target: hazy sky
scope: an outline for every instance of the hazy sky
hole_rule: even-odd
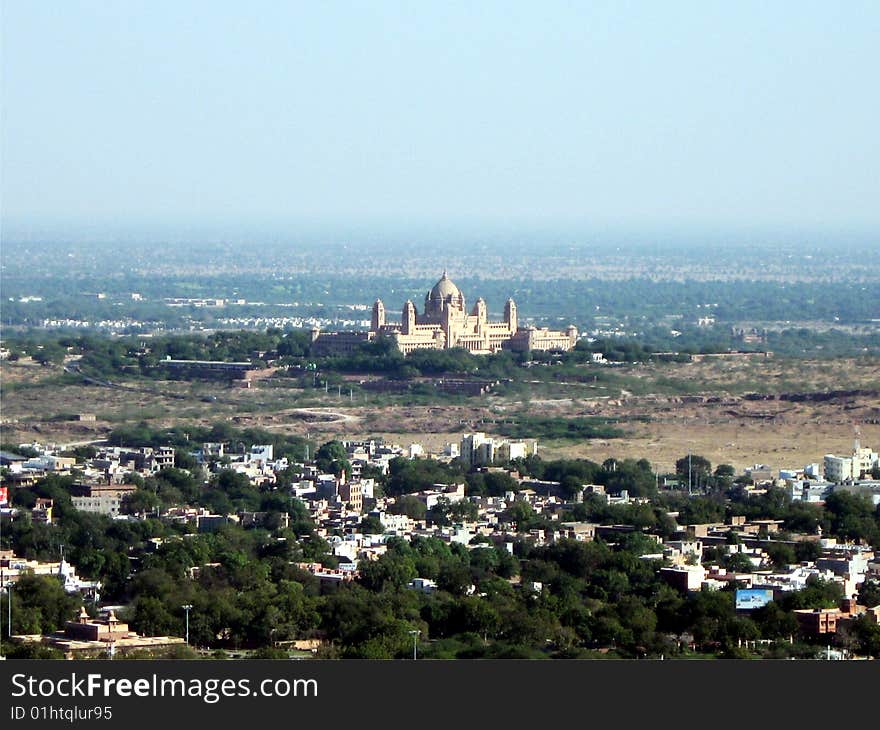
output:
[[[709,2],[511,2],[161,2],[98,2],[5,0],[2,4],[2,214],[7,228],[61,224],[127,227],[145,225],[283,225],[303,221],[361,224],[424,222],[615,225],[625,228],[757,225],[880,229],[880,2]]]

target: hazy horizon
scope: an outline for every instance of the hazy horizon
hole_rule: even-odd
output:
[[[394,220],[365,217],[351,220],[337,218],[276,221],[263,219],[175,220],[53,220],[46,217],[36,220],[5,217],[0,219],[0,231],[6,241],[30,243],[34,242],[79,245],[125,243],[135,244],[189,242],[198,245],[241,243],[283,245],[366,245],[386,243],[393,246],[443,241],[451,247],[469,247],[479,242],[506,244],[513,241],[540,246],[562,242],[575,247],[638,248],[669,245],[684,249],[696,246],[721,245],[737,248],[775,246],[880,246],[880,226],[838,225],[761,225],[743,221],[725,226],[661,222],[624,222],[489,220],[482,218],[458,219],[450,218]]]
[[[615,2],[529,4],[492,2],[427,5],[357,2],[320,6],[306,3],[156,2],[3,3],[2,10],[2,234],[7,242],[44,240],[146,242],[160,238],[185,241],[343,236],[432,238],[449,235],[465,243],[481,236],[577,237],[587,242],[712,240],[745,245],[757,240],[868,241],[880,231],[880,97],[871,91],[880,62],[880,3],[825,3]]]

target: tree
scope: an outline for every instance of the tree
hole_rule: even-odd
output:
[[[868,578],[859,586],[858,593],[858,602],[870,608],[880,606],[880,581],[876,578]]]
[[[856,641],[856,645],[859,653],[865,656],[870,656],[876,659],[880,658],[880,626],[876,623],[867,615],[862,615],[854,621],[851,628],[851,632]]]
[[[441,564],[437,582],[438,588],[449,592],[456,595],[463,595],[471,588],[471,575],[469,567],[461,561],[455,560],[450,560]]]
[[[290,656],[287,650],[277,647],[270,647],[261,647],[251,655],[251,659],[270,660],[289,660]]]
[[[483,475],[486,492],[487,496],[503,496],[509,492],[517,493],[520,488],[519,484],[508,472],[488,472]]]
[[[825,499],[825,508],[830,516],[832,533],[840,537],[849,540],[865,540],[873,544],[880,543],[880,530],[872,503],[867,497],[839,491],[835,491]]]
[[[389,473],[384,489],[388,496],[397,496],[430,489],[436,484],[449,484],[460,482],[463,475],[462,466],[454,463],[449,465],[430,459],[408,459],[401,457],[396,457],[389,462]]]
[[[65,592],[59,580],[53,576],[25,574],[18,581],[13,592],[12,605],[13,626],[16,633],[49,633],[63,628],[66,621],[73,619],[82,604],[79,594],[69,594]],[[6,609],[7,596],[4,601],[3,609]]]
[[[724,507],[723,503],[712,498],[708,497],[692,497],[687,499],[679,511],[678,522],[683,525],[688,524],[702,524],[723,521],[724,515]]]
[[[683,483],[695,486],[706,483],[708,478],[711,474],[711,464],[709,460],[699,455],[691,454],[678,459],[675,463],[676,474]]]
[[[527,532],[539,520],[532,507],[527,502],[517,501],[505,510],[501,516],[504,521],[514,523],[518,532]]]
[[[225,495],[232,504],[239,508],[250,510],[258,510],[260,505],[260,496],[258,490],[253,487],[246,475],[230,469],[223,469],[215,475],[212,481],[216,490]]]
[[[44,365],[52,364],[59,365],[63,362],[67,351],[57,343],[51,342],[42,346],[34,352],[32,356],[34,360]]]
[[[473,522],[479,517],[479,511],[477,505],[469,500],[459,500],[451,504],[449,512],[450,519],[454,522]]]
[[[603,462],[601,471],[595,477],[595,481],[606,486],[606,491],[613,494],[621,493],[625,489],[632,497],[653,497],[656,493],[656,479],[649,462],[644,460],[625,459],[621,460],[609,459]]]
[[[315,456],[315,463],[322,472],[338,475],[343,472],[350,477],[351,474],[351,465],[348,459],[348,455],[342,443],[336,439],[325,443],[318,450]]]
[[[797,558],[794,548],[786,544],[770,542],[764,548],[774,565],[781,568],[787,566],[796,562]]]
[[[797,633],[798,624],[793,614],[784,610],[775,601],[771,601],[765,605],[751,612],[750,616],[758,628],[763,638],[767,639],[786,638]]]
[[[159,506],[160,500],[157,494],[145,489],[137,489],[137,490],[123,497],[121,508],[122,514],[135,514],[151,512]]]
[[[737,552],[728,556],[724,563],[727,570],[736,573],[750,573],[754,571],[754,566],[750,558],[745,553]]]
[[[10,648],[5,650],[5,657],[8,659],[51,660],[60,660],[64,659],[64,654],[60,650],[33,642],[26,642],[14,645]]]
[[[385,530],[384,526],[379,518],[375,516],[366,516],[361,520],[360,525],[361,532],[365,534],[383,534]]]
[[[648,644],[656,628],[657,622],[657,617],[654,611],[644,605],[642,601],[634,596],[630,595],[622,597],[615,607],[620,621],[623,627],[632,633],[632,639],[635,644]]]
[[[387,589],[400,590],[406,587],[409,582],[418,577],[415,567],[411,558],[400,554],[394,551],[389,551],[382,555],[377,561],[363,561],[359,564],[360,582],[367,588],[374,591],[381,591]]]
[[[478,515],[478,509],[476,505],[468,500],[461,500],[454,502],[445,497],[440,497],[437,502],[427,514],[431,522],[436,525],[445,526],[459,522],[472,521],[476,519]]]
[[[395,502],[388,507],[388,512],[392,514],[405,515],[415,520],[424,520],[426,517],[427,510],[424,502],[416,497],[404,495],[396,498]]]
[[[180,631],[180,622],[167,608],[159,598],[142,594],[135,602],[134,613],[131,623],[133,629],[138,632],[149,636],[162,635],[172,635]]]
[[[199,462],[188,451],[181,449],[177,449],[175,452],[175,458],[174,462],[176,467],[180,469],[194,470],[199,468]]]
[[[818,609],[833,608],[839,605],[844,596],[843,590],[840,584],[811,576],[807,581],[807,586],[803,590],[786,592],[779,600],[780,606],[785,610],[789,611],[797,609]]]
[[[481,598],[471,595],[460,600],[457,613],[458,628],[463,632],[473,632],[482,636],[484,640],[498,632],[501,624],[501,618],[496,608]]]
[[[581,493],[583,487],[580,479],[573,475],[566,475],[561,481],[560,486],[565,499],[570,500]]]

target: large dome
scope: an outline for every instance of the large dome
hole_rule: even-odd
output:
[[[434,286],[429,294],[429,299],[434,300],[444,300],[448,297],[460,297],[461,293],[457,286],[448,278],[446,271],[444,271],[442,277]]]

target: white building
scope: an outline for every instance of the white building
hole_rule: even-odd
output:
[[[412,519],[405,515],[396,515],[383,511],[371,512],[370,516],[376,516],[386,531],[402,534],[412,529]]]
[[[818,503],[823,501],[831,493],[834,483],[824,480],[820,481],[797,479],[786,479],[785,484],[788,489],[793,501],[801,501],[811,503]]]
[[[452,458],[458,458],[460,455],[460,448],[459,444],[453,443],[448,443],[444,445],[443,455]]]
[[[274,460],[273,454],[274,450],[272,445],[253,445],[251,448],[247,458],[247,462],[256,466],[264,467]]]
[[[826,480],[837,483],[864,478],[866,475],[870,475],[871,471],[880,464],[880,457],[878,453],[867,447],[861,447],[860,442],[856,440],[851,454],[847,456],[838,456],[830,454],[824,456],[824,475]]]
[[[80,511],[102,514],[114,518],[119,515],[122,502],[122,496],[118,494],[100,494],[92,496],[72,496],[71,501],[74,508]]]
[[[853,461],[852,457],[845,457],[828,454],[824,456],[824,471],[825,479],[831,482],[838,483],[853,479]]]
[[[871,472],[876,467],[880,464],[880,455],[868,447],[861,447],[857,440],[854,445],[853,456],[853,472],[857,478],[863,478]]]
[[[425,578],[416,578],[409,583],[407,587],[413,590],[416,590],[425,593],[431,593],[437,590],[437,584],[433,580]]]
[[[537,441],[511,441],[487,437],[485,433],[477,432],[464,435],[461,442],[459,458],[470,466],[487,466],[496,463],[506,463],[514,459],[523,458],[537,453]]]

